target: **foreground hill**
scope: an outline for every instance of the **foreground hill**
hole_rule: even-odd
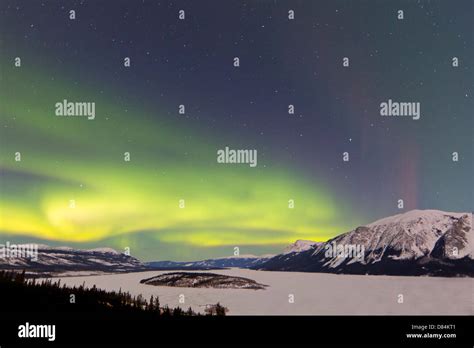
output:
[[[2,313],[10,318],[17,315],[24,318],[26,312],[30,318],[32,312],[43,320],[48,316],[55,320],[60,316],[76,320],[80,318],[90,320],[92,314],[95,319],[99,318],[111,320],[124,319],[148,319],[155,320],[161,317],[178,316],[189,316],[200,315],[189,308],[186,311],[179,307],[161,306],[158,297],[152,295],[148,301],[140,294],[135,296],[121,290],[106,291],[95,286],[87,287],[83,285],[68,287],[62,286],[60,280],[46,280],[26,279],[25,274],[14,271],[0,271],[0,305]],[[207,306],[205,313],[209,315],[225,315],[226,309],[219,304]],[[71,294],[75,295],[75,300],[71,303]]]

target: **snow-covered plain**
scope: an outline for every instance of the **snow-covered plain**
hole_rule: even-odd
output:
[[[229,309],[229,315],[408,315],[474,315],[474,278],[407,277],[397,276],[342,275],[319,273],[277,272],[257,271],[244,269],[210,270],[209,272],[249,278],[270,286],[264,290],[159,287],[151,285],[140,284],[140,280],[171,271],[152,271],[120,274],[68,277],[61,277],[61,283],[69,286],[85,284],[89,287],[96,286],[103,289],[128,291],[133,295],[141,294],[148,300],[151,295],[158,296],[162,305],[179,306],[186,309],[190,306],[196,311],[203,312],[206,304],[220,303]],[[180,293],[185,295],[185,304],[179,304]],[[294,303],[289,303],[289,294],[294,295]],[[403,303],[398,303],[399,294],[403,294]]]

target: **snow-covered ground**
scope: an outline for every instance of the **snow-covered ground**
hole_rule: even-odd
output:
[[[102,275],[61,278],[61,283],[69,286],[85,284],[89,286],[95,285],[101,289],[127,291],[134,295],[142,294],[147,300],[151,295],[158,296],[162,305],[166,304],[172,307],[180,306],[184,308],[191,306],[194,310],[203,312],[205,305],[219,302],[230,310],[229,315],[402,315],[474,315],[474,278],[409,277],[350,275],[342,275],[318,273],[278,272],[257,271],[242,269],[208,271],[209,272],[249,278],[270,286],[264,290],[160,287],[150,285],[140,284],[140,280],[170,271],[152,271],[122,274]],[[185,297],[185,304],[179,304],[179,297],[182,293]],[[400,295],[403,295],[403,303],[398,303]],[[294,296],[294,303],[290,303],[291,294]]]

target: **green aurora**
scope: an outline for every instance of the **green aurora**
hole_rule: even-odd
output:
[[[216,162],[216,150],[234,144],[225,143],[223,136],[195,127],[188,127],[180,116],[158,111],[147,104],[122,107],[114,100],[112,91],[95,90],[66,79],[52,79],[40,69],[26,66],[18,69],[4,59],[0,95],[2,120],[0,161],[1,167],[0,232],[6,236],[15,236],[27,241],[31,239],[66,245],[109,246],[117,248],[131,247],[133,255],[150,259],[222,256],[231,254],[234,246],[239,246],[242,253],[276,251],[296,239],[325,240],[354,226],[358,221],[346,214],[344,221],[339,220],[342,206],[324,185],[310,181],[301,174],[274,162],[270,158],[260,159],[258,168],[251,168],[247,165],[223,165]],[[88,121],[86,117],[59,117],[54,115],[54,104],[64,99],[96,102],[96,118]],[[131,154],[130,162],[123,161],[125,151]],[[290,210],[287,202],[294,199],[295,207]],[[185,209],[178,207],[181,199],[185,200]],[[15,161],[16,152],[21,153],[21,161]]]

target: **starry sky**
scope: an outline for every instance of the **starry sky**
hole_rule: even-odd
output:
[[[242,254],[275,253],[297,239],[324,240],[380,218],[413,209],[437,209],[449,211],[472,211],[473,133],[473,2],[461,0],[454,6],[448,1],[179,1],[2,1],[0,10],[0,241],[29,242],[80,247],[131,248],[131,254],[145,260],[189,260],[232,255],[236,245]],[[234,149],[257,149],[258,165],[254,168],[244,164],[218,164],[215,152],[228,146]],[[421,103],[421,119],[380,116],[380,103],[390,100]],[[55,103],[63,100],[96,102],[96,118],[55,116]],[[130,57],[131,67],[124,67],[124,57]],[[403,20],[396,18],[399,9],[405,11]],[[459,152],[459,160],[453,163],[452,152]],[[178,19],[179,10],[185,10],[185,20]],[[185,115],[177,112],[180,104],[185,105]],[[343,57],[349,57],[349,67],[343,67]],[[349,162],[343,162],[343,152],[349,152]],[[459,59],[459,66],[452,67],[452,57]],[[295,19],[288,19],[288,10],[294,10]],[[295,106],[295,114],[287,113],[290,104]],[[240,59],[240,67],[233,66],[235,56]],[[397,207],[398,199],[404,200],[403,210]],[[70,20],[69,11],[75,10],[76,19]],[[21,58],[21,67],[14,66],[16,57]],[[130,152],[130,161],[124,161],[124,152]],[[22,161],[14,160],[18,151]]]

